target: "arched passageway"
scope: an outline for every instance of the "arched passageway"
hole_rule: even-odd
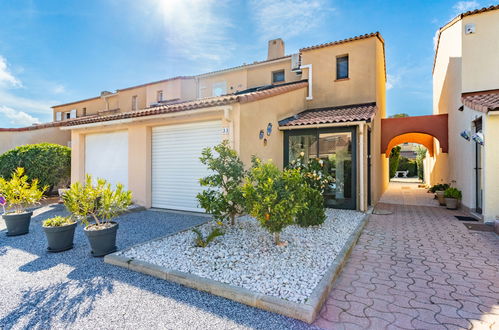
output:
[[[433,137],[439,141],[440,147],[444,153],[448,152],[448,114],[395,118],[386,118],[382,119],[381,150],[388,158],[392,147],[402,143],[411,142],[422,144],[429,150],[430,156],[433,157],[435,150],[433,150]]]

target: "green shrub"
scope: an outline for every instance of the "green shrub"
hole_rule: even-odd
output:
[[[201,206],[207,213],[211,214],[218,223],[229,220],[233,226],[235,222],[235,217],[243,212],[244,208],[244,200],[242,194],[241,187],[245,175],[244,166],[242,162],[239,158],[236,151],[230,148],[226,140],[212,149],[217,154],[215,156],[210,148],[205,148],[202,152],[200,160],[210,170],[212,174],[199,180],[202,187],[208,187],[196,196]]]
[[[399,162],[397,170],[400,171],[409,171],[408,175],[409,177],[413,177],[417,175],[417,165],[415,160],[408,159],[407,157],[403,157],[401,156],[399,160]]]
[[[39,144],[25,145],[9,150],[0,156],[0,176],[6,179],[10,179],[12,174],[18,166],[24,168],[28,177],[34,179],[36,178],[41,186],[49,186],[47,191],[51,191],[60,185],[66,186],[70,183],[71,163],[71,152],[70,148],[56,144],[44,143]]]
[[[456,188],[450,187],[446,189],[444,193],[444,197],[447,198],[461,199],[462,197],[462,192]]]
[[[10,181],[0,177],[0,195],[4,197],[6,201],[7,208],[13,208],[15,213],[23,213],[28,206],[38,203],[41,199],[47,187],[39,188],[38,181],[37,179],[31,180],[31,185],[28,181],[28,176],[24,174],[24,168],[18,168],[12,173]]]
[[[304,186],[302,192],[306,202],[306,206],[297,213],[296,218],[296,222],[299,226],[304,227],[315,226],[324,223],[326,218],[324,204],[324,198],[321,192],[313,188],[308,186]]]
[[[416,148],[416,152],[417,156],[416,157],[417,171],[418,177],[420,180],[424,180],[424,164],[423,162],[426,157],[426,152],[427,152],[426,148],[425,148],[421,146],[417,146]]]
[[[216,227],[215,226],[205,238],[200,230],[196,228],[192,229],[192,230],[196,235],[196,237],[194,241],[196,247],[203,247],[203,248],[209,245],[209,243],[213,241],[216,237],[224,235],[224,233],[220,228]]]
[[[75,221],[73,220],[69,217],[55,216],[57,217],[50,218],[43,221],[43,226],[46,227],[59,227],[69,225],[74,223]]]
[[[332,176],[328,174],[324,166],[324,162],[317,158],[313,158],[306,160],[305,159],[303,151],[298,158],[294,160],[289,164],[288,168],[293,169],[298,169],[304,178],[305,182],[311,187],[323,193],[328,186],[333,180]]]
[[[304,182],[299,170],[295,169],[287,169],[281,172],[272,162],[264,163],[259,159],[253,156],[252,166],[242,188],[243,194],[245,199],[247,212],[258,220],[261,226],[274,235],[274,240],[275,244],[280,244],[280,232],[287,226],[294,223],[295,218],[298,212],[306,206],[302,190]]]
[[[435,193],[437,191],[443,191],[447,190],[450,186],[450,185],[446,183],[444,184],[437,184],[433,186],[429,189],[431,193]]]
[[[399,146],[395,146],[391,151],[389,158],[389,172],[390,178],[393,178],[395,175],[398,168],[399,161],[400,157],[400,153],[401,147]]]
[[[102,179],[98,179],[94,185],[91,175],[87,175],[84,183],[76,182],[62,195],[63,202],[67,209],[77,219],[84,223],[87,227],[91,225],[89,222],[89,218],[93,219],[98,227],[106,224],[123,212],[127,210],[132,201],[132,193],[123,189],[123,185],[117,184],[115,189],[111,189],[111,184]]]

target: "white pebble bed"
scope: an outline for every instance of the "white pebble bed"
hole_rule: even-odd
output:
[[[327,218],[322,226],[303,228],[294,225],[286,227],[281,234],[281,240],[287,242],[287,246],[275,246],[273,240],[273,236],[258,225],[257,221],[249,217],[240,217],[235,227],[224,226],[225,235],[216,238],[207,248],[194,247],[195,234],[191,231],[185,231],[137,246],[118,253],[124,256],[144,261],[170,269],[193,274],[232,285],[242,287],[254,292],[277,297],[299,303],[305,303],[317,285],[365,214],[356,211],[327,209]],[[210,222],[199,227],[205,236],[215,224]]]

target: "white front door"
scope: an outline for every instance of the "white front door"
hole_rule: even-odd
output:
[[[159,208],[204,212],[199,206],[196,195],[203,190],[199,183],[199,179],[209,174],[209,172],[199,159],[202,151],[205,147],[212,147],[220,143],[222,134],[222,126],[220,121],[206,122],[156,127],[152,129],[152,206]]]

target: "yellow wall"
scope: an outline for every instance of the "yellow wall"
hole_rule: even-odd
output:
[[[46,128],[26,131],[0,131],[0,154],[1,154],[15,147],[27,144],[34,144],[46,142],[69,146],[70,138],[70,133],[66,131],[62,131],[57,127]]]
[[[462,92],[469,92],[495,89],[499,88],[499,44],[498,40],[499,30],[499,10],[495,10],[475,15],[467,16],[463,18],[462,28],[467,24],[475,24],[476,33],[472,34],[466,34],[462,33]]]
[[[272,72],[283,70],[285,71],[285,82],[290,82],[297,81],[302,79],[302,75],[298,75],[294,72],[291,71],[291,58],[285,59],[287,60],[276,62],[278,63],[272,62],[269,64],[263,66],[251,67],[247,69],[248,88],[272,84]]]
[[[499,70],[497,34],[499,30],[499,9],[488,12],[466,16],[448,27],[441,32],[433,76],[433,110],[434,114],[443,113],[449,113],[449,154],[443,154],[436,148],[437,153],[435,159],[428,159],[427,163],[432,171],[430,180],[431,184],[447,182],[461,190],[463,194],[462,205],[467,209],[473,210],[476,205],[475,187],[476,183],[474,167],[475,151],[475,142],[464,140],[459,134],[464,130],[474,132],[474,120],[482,116],[485,139],[490,142],[485,144],[483,164],[484,178],[484,187],[483,214],[486,221],[492,221],[499,213],[497,203],[499,192],[497,188],[497,181],[492,173],[497,173],[498,165],[494,150],[499,128],[496,118],[474,110],[464,106],[464,112],[457,109],[462,106],[461,93],[495,89],[499,87]],[[475,24],[476,33],[472,34],[465,34],[465,24]]]
[[[212,97],[213,85],[218,83],[225,82],[226,84],[226,90],[227,94],[230,94],[239,91],[247,89],[247,73],[245,69],[240,69],[240,70],[224,72],[200,77],[198,81],[198,92],[199,98]]]
[[[308,108],[315,108],[353,104],[372,102],[376,101],[376,79],[377,43],[380,41],[376,37],[310,50],[302,51],[302,65],[312,64],[313,78],[313,100],[307,102]],[[347,79],[336,81],[336,57],[349,54],[349,78]],[[303,78],[308,78],[308,68],[303,71]]]
[[[74,109],[78,110],[77,111],[77,116],[79,117],[83,115],[83,108],[86,108],[86,115],[96,114],[97,112],[105,110],[106,106],[104,100],[99,98],[92,99],[67,105],[53,107],[53,121],[56,121],[56,112],[69,112]]]
[[[484,198],[483,203],[483,214],[485,222],[492,222],[499,217],[499,156],[497,144],[499,140],[499,115],[488,115],[483,118],[483,131],[485,139],[484,147],[483,172],[483,194]]]
[[[239,148],[239,152],[241,159],[247,167],[251,164],[251,155],[256,155],[265,160],[271,159],[279,168],[283,168],[283,152],[284,144],[283,139],[284,133],[279,130],[278,121],[303,111],[307,90],[305,87],[300,89],[279,95],[254,102],[241,104],[239,113],[240,129],[238,138],[240,141]],[[264,130],[267,141],[267,145],[265,147],[263,140],[258,139],[260,130]],[[266,131],[268,123],[271,123],[273,128],[270,136],[267,136]]]
[[[198,76],[198,92],[199,98],[212,97],[213,84],[221,82],[226,82],[227,93],[229,94],[250,88],[272,84],[272,72],[281,70],[285,70],[285,82],[290,82],[297,81],[302,79],[302,75],[298,75],[291,71],[291,57],[286,58],[259,64],[244,66],[238,69],[230,70]]]

